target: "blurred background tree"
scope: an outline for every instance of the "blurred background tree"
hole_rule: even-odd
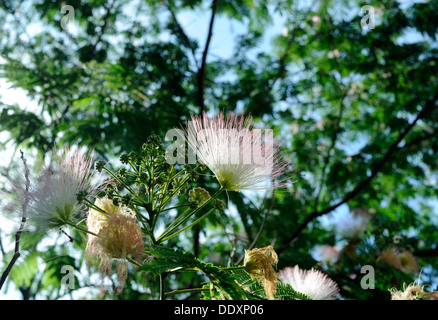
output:
[[[4,0],[0,2],[0,73],[3,88],[19,88],[35,103],[31,106],[0,102],[1,148],[37,152],[41,158],[54,147],[65,144],[76,144],[93,148],[98,156],[116,166],[121,152],[139,149],[151,133],[164,137],[167,130],[178,126],[192,114],[223,111],[250,114],[263,125],[272,125],[298,172],[291,192],[278,191],[252,196],[259,209],[241,194],[230,193],[230,208],[225,215],[210,218],[190,236],[180,236],[172,245],[193,252],[203,260],[222,265],[241,261],[245,249],[272,244],[279,255],[278,269],[290,266],[321,269],[337,282],[345,299],[389,299],[389,288],[419,280],[437,291],[438,261],[437,161],[438,137],[438,49],[437,45],[438,1],[382,1],[202,0],[160,1],[150,0],[90,1],[72,0],[68,2],[55,0],[24,1]],[[73,244],[63,234],[46,236],[25,235],[21,256],[8,280],[21,292],[23,299],[56,299],[62,297],[98,297],[99,285],[92,270],[86,273],[81,251],[85,237],[73,232]],[[131,272],[126,288],[120,296],[108,294],[107,299],[156,299],[156,282]],[[190,275],[178,275],[168,280],[169,289],[194,287],[203,281]],[[15,151],[1,169],[3,190],[8,190],[8,179],[20,163]],[[3,270],[12,254],[13,231],[1,230]],[[61,285],[63,264],[75,267],[75,290],[69,290]],[[363,289],[361,267],[371,265],[375,271],[375,289]],[[172,298],[200,298],[199,294]],[[363,5],[371,5],[373,10],[361,11]],[[203,177],[199,183],[210,183],[209,177]],[[67,4],[70,11],[61,10]]]

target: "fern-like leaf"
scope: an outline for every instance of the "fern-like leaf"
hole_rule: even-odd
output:
[[[292,286],[287,283],[283,282],[279,280],[277,283],[277,290],[275,296],[276,300],[312,300],[306,295],[298,292],[293,289]]]

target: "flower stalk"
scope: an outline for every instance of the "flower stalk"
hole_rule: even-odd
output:
[[[225,190],[221,187],[216,193],[204,202],[201,205],[191,212],[187,214],[183,213],[170,225],[163,232],[160,237],[157,238],[157,243],[161,243],[170,239],[183,231],[184,231],[193,226],[201,221],[214,211],[214,208],[208,212],[203,216],[187,227],[170,236],[167,236],[171,233],[182,224],[186,222],[190,217],[194,215],[200,211],[211,202],[216,198]]]

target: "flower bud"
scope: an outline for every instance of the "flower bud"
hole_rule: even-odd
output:
[[[224,213],[226,207],[225,202],[219,199],[214,199],[213,202],[213,207],[220,213]]]
[[[195,188],[189,191],[189,197],[188,201],[192,203],[197,206],[199,206],[201,205],[210,198],[210,195],[207,190],[206,190],[202,188]]]

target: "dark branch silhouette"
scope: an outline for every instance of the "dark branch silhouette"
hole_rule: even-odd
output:
[[[0,289],[1,289],[6,279],[17,260],[20,256],[19,248],[21,235],[25,225],[27,217],[26,212],[29,199],[29,186],[30,188],[29,172],[26,161],[23,153],[20,149],[21,154],[21,158],[23,162],[25,178],[26,182],[25,187],[24,200],[22,206],[22,218],[20,226],[18,230],[15,235],[15,245],[14,254],[10,262],[3,273],[0,279]]]
[[[432,249],[419,250],[412,253],[417,257],[422,258],[438,257],[438,245],[436,248]]]
[[[295,27],[287,42],[286,47],[283,54],[278,61],[278,71],[273,78],[270,79],[266,85],[264,93],[262,98],[256,103],[249,108],[246,112],[248,114],[255,112],[258,108],[267,103],[268,96],[278,80],[283,79],[286,75],[286,67],[287,59],[289,55],[289,52],[295,40],[297,31],[297,27]]]
[[[438,91],[433,98],[427,102],[425,106],[417,116],[399,135],[395,142],[390,147],[382,159],[377,164],[374,168],[370,176],[361,182],[339,202],[321,211],[314,211],[307,216],[306,218],[290,236],[283,241],[283,245],[276,251],[280,253],[289,247],[307,226],[311,222],[317,218],[331,212],[340,206],[346,203],[360,193],[364,188],[368,186],[371,182],[383,168],[397,150],[399,144],[413,128],[419,120],[425,116],[435,105],[438,98]]]
[[[211,40],[213,32],[213,27],[216,14],[218,6],[219,0],[213,0],[212,11],[206,43],[205,46],[202,57],[201,64],[198,74],[198,104],[200,108],[200,114],[204,114],[202,113],[207,110],[205,110],[205,103],[204,99],[205,93],[206,66],[206,61]]]
[[[196,67],[198,70],[198,73],[200,69],[198,61],[196,58],[196,52],[189,38],[183,28],[179,22],[173,9],[170,4],[166,1],[166,6],[168,9],[171,15],[172,19],[176,26],[178,32],[187,46],[190,48]]]

